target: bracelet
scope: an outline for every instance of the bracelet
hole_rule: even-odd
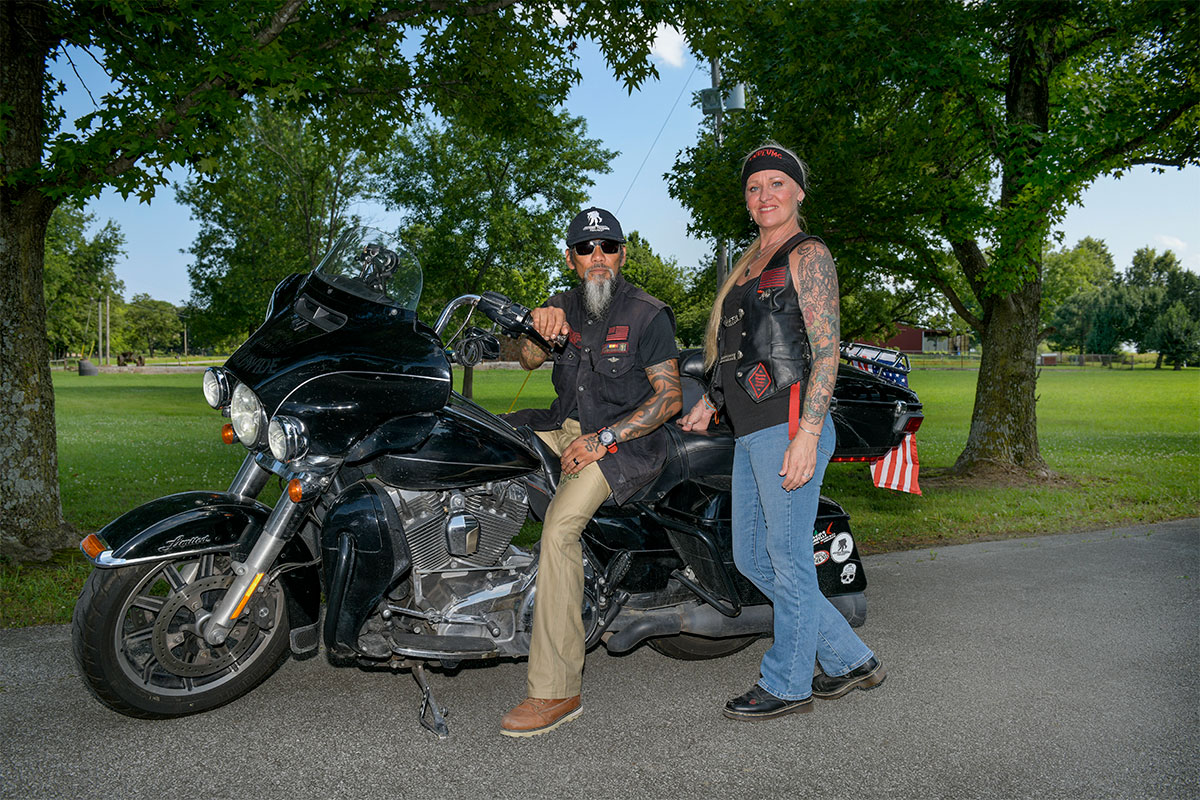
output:
[[[821,433],[811,431],[806,429],[801,426],[797,426],[798,430],[805,433],[820,439]]]
[[[715,413],[718,409],[717,408],[708,397],[707,393],[703,393],[701,398],[705,404],[707,408],[708,408]]]

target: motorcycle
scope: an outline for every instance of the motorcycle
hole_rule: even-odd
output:
[[[122,515],[80,543],[94,566],[75,607],[72,626],[74,653],[87,686],[100,703],[134,718],[166,718],[207,711],[247,694],[291,656],[314,656],[323,645],[332,664],[409,668],[420,688],[419,723],[440,737],[447,736],[446,711],[435,698],[426,668],[483,659],[526,657],[537,596],[538,551],[512,543],[528,519],[542,520],[560,479],[558,458],[528,428],[517,428],[452,389],[452,362],[471,367],[500,355],[498,334],[542,341],[530,323],[528,309],[492,291],[455,297],[430,328],[416,317],[423,279],[419,265],[398,241],[378,230],[348,229],[313,272],[288,276],[274,290],[263,324],[222,366],[205,371],[204,398],[228,418],[221,435],[248,450],[227,491],[189,491],[153,500]],[[729,512],[733,439],[727,427],[687,434],[670,424],[668,456],[657,479],[624,505],[604,504],[583,533],[585,584],[581,611],[588,648],[602,642],[610,652],[623,653],[642,643],[673,659],[698,660],[731,655],[772,630],[771,605],[733,566]],[[923,409],[915,394],[864,369],[841,369],[836,394],[837,460],[869,460],[885,453],[921,424]],[[844,509],[823,497],[812,538],[820,588],[855,626],[865,621],[867,581]],[[686,409],[699,397],[705,376],[699,352],[686,352],[680,362]],[[283,489],[273,508],[258,499],[273,477]],[[491,320],[491,330],[469,324],[476,311]],[[446,330],[463,309],[466,317],[452,335]]]

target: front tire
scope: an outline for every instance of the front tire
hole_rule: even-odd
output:
[[[177,717],[209,710],[227,703],[250,691],[279,667],[288,655],[289,629],[285,598],[279,585],[273,582],[256,592],[222,646],[208,645],[196,624],[212,611],[233,581],[230,557],[222,553],[113,569],[95,569],[86,582],[73,612],[72,633],[75,657],[88,688],[98,700],[119,713],[145,719]]]

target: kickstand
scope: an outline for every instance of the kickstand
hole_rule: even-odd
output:
[[[448,710],[437,703],[428,680],[423,664],[419,663],[412,667],[412,673],[422,691],[423,696],[419,716],[419,721],[422,726],[434,734],[440,739],[449,738],[449,730],[444,718],[448,715]]]

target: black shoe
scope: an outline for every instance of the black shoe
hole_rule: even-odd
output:
[[[822,699],[832,699],[840,697],[855,689],[868,690],[875,688],[884,682],[887,673],[879,659],[873,656],[869,661],[845,675],[833,677],[821,673],[813,677],[813,696]]]
[[[793,712],[807,713],[813,711],[813,701],[811,696],[800,700],[782,700],[755,684],[748,692],[727,702],[723,713],[727,718],[745,720],[762,720],[775,718]]]

